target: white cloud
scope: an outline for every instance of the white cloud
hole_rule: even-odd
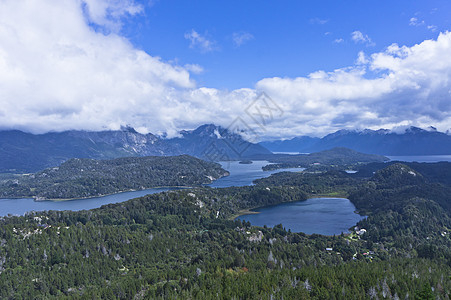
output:
[[[218,50],[218,48],[215,41],[211,40],[210,40],[204,35],[199,34],[198,32],[193,29],[189,32],[185,33],[184,38],[190,41],[190,48],[195,49],[195,48],[199,49],[202,53]]]
[[[433,32],[437,31],[438,27],[434,25],[427,25],[424,20],[420,20],[416,17],[412,17],[411,19],[410,17],[409,24],[411,26],[426,26],[427,29]]]
[[[184,68],[192,73],[196,74],[200,74],[204,72],[204,71],[203,67],[197,64],[187,64],[183,66],[185,67]]]
[[[270,137],[308,134],[321,135],[342,128],[390,128],[401,125],[434,126],[443,131],[451,128],[451,96],[450,92],[451,72],[451,32],[441,33],[436,40],[428,40],[410,47],[393,44],[380,53],[359,53],[354,65],[329,72],[318,71],[304,77],[290,78],[263,78],[255,87],[230,91],[196,86],[189,74],[202,71],[199,65],[186,65],[182,67],[168,63],[137,49],[119,34],[93,30],[87,22],[85,9],[79,0],[20,0],[1,0],[0,8],[0,129],[13,128],[42,133],[51,130],[86,129],[92,130],[115,129],[127,123],[143,132],[176,134],[177,130],[195,127],[203,123],[215,123],[226,127],[237,117],[245,117],[245,109],[260,91],[265,91],[284,111],[283,118],[273,119],[261,134]],[[128,10],[119,10],[115,14],[129,15]],[[111,11],[113,6],[102,11]]]
[[[337,44],[345,42],[344,41],[344,39],[342,38],[338,38],[334,40],[334,43],[338,43]]]
[[[121,18],[128,15],[132,16],[143,12],[143,5],[137,3],[133,0],[82,0],[83,5],[85,9],[86,14],[90,22],[94,23],[103,27],[111,31],[118,31],[121,26]]]
[[[357,57],[356,64],[359,65],[363,65],[368,63],[369,61],[366,56],[364,52],[362,51],[361,50],[358,54],[358,59]]]
[[[419,21],[418,18],[414,17],[412,17],[409,22],[409,25],[412,26],[420,26],[425,24],[425,22],[423,21]]]
[[[6,0],[0,2],[0,80],[0,128],[21,128],[37,132],[49,130],[78,129],[84,128],[88,129],[117,128],[122,124],[128,124],[153,127],[172,126],[167,116],[161,117],[157,108],[163,106],[173,107],[182,105],[173,99],[175,91],[179,89],[191,88],[195,86],[186,69],[168,64],[133,47],[127,40],[113,33],[107,35],[93,30],[86,22],[80,1],[75,0],[53,1],[49,0],[35,1]]]
[[[373,43],[371,39],[368,35],[364,34],[360,31],[355,31],[351,33],[351,39],[356,43],[362,43],[367,45],[368,46],[373,46],[376,44],[374,43]]]
[[[286,120],[292,120],[288,129],[292,135],[299,135],[299,132],[323,134],[342,128],[370,128],[391,127],[408,124],[427,127],[434,123],[439,129],[445,130],[451,126],[451,104],[448,84],[451,80],[451,59],[448,54],[451,49],[451,33],[441,33],[437,40],[428,40],[411,47],[392,45],[382,52],[375,53],[367,57],[361,52],[357,60],[357,65],[327,73],[322,72],[320,77],[316,71],[315,76],[292,78],[266,78],[257,83],[257,88],[266,92],[284,109],[286,119],[271,126],[275,136],[286,124]],[[371,70],[374,74],[369,79],[367,70]]]
[[[235,47],[239,47],[245,43],[255,38],[254,37],[252,34],[251,34],[247,32],[236,32],[234,33],[233,34],[233,40]]]

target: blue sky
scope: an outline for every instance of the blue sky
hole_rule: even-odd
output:
[[[37,133],[68,130],[115,130],[128,124],[139,131],[176,136],[180,130],[195,128],[208,122],[227,127],[239,119],[258,133],[256,140],[294,137],[302,135],[321,136],[342,129],[394,129],[398,132],[408,126],[428,127],[433,126],[444,132],[451,130],[451,2],[447,0],[418,1],[279,1],[86,0],[0,0],[0,129],[17,129]],[[262,127],[248,111],[259,111],[255,100],[263,93],[267,94],[280,113],[266,120]]]
[[[201,85],[217,88],[233,89],[253,86],[262,78],[278,76],[283,77],[305,76],[318,70],[330,71],[354,64],[359,50],[368,53],[377,52],[394,43],[402,45],[413,45],[427,39],[436,38],[439,32],[451,28],[451,2],[446,0],[438,1],[244,1],[190,1],[160,0],[147,7],[144,13],[128,20],[123,30],[124,35],[136,46],[167,61],[174,61],[180,64],[198,64],[204,69],[204,73],[192,76]],[[190,42],[184,36],[193,29],[214,44],[211,50],[203,50],[199,47],[189,48]],[[350,38],[353,31],[359,31],[368,36],[373,43],[356,43]],[[234,34],[248,34],[249,39],[245,39],[239,47],[234,41]],[[417,22],[412,22],[411,18],[416,18]]]

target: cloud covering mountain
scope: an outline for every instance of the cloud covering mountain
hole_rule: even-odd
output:
[[[176,135],[180,128],[194,128],[203,123],[215,123],[226,127],[243,114],[246,108],[260,92],[265,91],[284,111],[283,117],[273,119],[259,134],[265,137],[288,137],[306,134],[319,136],[343,128],[391,128],[402,125],[428,126],[432,124],[444,132],[451,127],[451,32],[441,32],[436,38],[411,46],[390,45],[383,51],[359,55],[354,65],[328,72],[320,70],[303,77],[290,78],[282,77],[263,78],[252,87],[230,91],[200,86],[191,78],[192,69],[168,62],[135,47],[121,32],[122,20],[144,13],[141,5],[136,1],[96,0],[62,0],[58,1],[0,0],[0,129],[18,129],[37,133],[75,129],[98,130],[119,129],[121,125],[129,124],[141,132],[168,133],[169,137]]]

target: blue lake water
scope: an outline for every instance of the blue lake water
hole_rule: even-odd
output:
[[[293,232],[303,232],[307,234],[318,233],[316,234],[330,235],[339,234],[348,232],[348,229],[364,218],[358,214],[354,213],[355,209],[354,205],[347,199],[341,198],[312,198],[304,201],[284,203],[277,205],[260,208],[253,210],[260,213],[240,216],[237,219],[249,221],[252,225],[272,227],[281,223],[287,230],[289,229]]]
[[[255,161],[251,164],[242,164],[235,162],[220,162],[223,168],[230,171],[230,176],[224,177],[217,180],[207,186],[218,188],[236,186],[245,186],[252,185],[254,180],[270,176],[272,174],[284,171],[289,171],[296,172],[304,170],[304,168],[293,168],[283,169],[268,171],[263,171],[262,167],[269,164],[267,161]]]
[[[328,235],[339,234],[358,222],[362,218],[354,212],[355,208],[349,200],[342,199],[321,198],[323,199],[309,199],[303,202],[287,203],[275,206],[258,209],[262,214],[243,216],[239,218],[248,220],[254,225],[261,226],[265,225],[272,226],[282,223],[284,227],[295,232],[316,233]],[[121,202],[146,195],[177,189],[178,188],[157,188],[138,191],[125,192],[107,196],[85,199],[78,199],[66,201],[34,201],[34,199],[0,199],[0,216],[13,215],[22,215],[27,212],[49,210],[70,210],[74,211],[97,208],[103,205]],[[270,176],[272,174],[283,171],[302,171],[302,168],[297,168],[267,171],[263,171],[262,167],[269,163],[266,161],[255,161],[251,164],[239,164],[239,162],[221,162],[222,167],[229,171],[230,175],[207,185],[214,188],[220,188],[234,186],[245,186],[252,185],[254,180]]]
[[[149,189],[137,191],[126,192],[100,197],[84,199],[78,199],[63,201],[36,201],[30,198],[16,199],[0,199],[0,216],[5,216],[9,214],[16,215],[22,215],[27,212],[33,211],[54,210],[70,210],[74,211],[91,209],[100,207],[100,206],[108,204],[122,202],[134,198],[175,189],[176,188],[157,188],[153,189]]]
[[[327,235],[339,234],[345,232],[363,218],[354,212],[355,208],[348,199],[338,198],[315,198],[300,202],[286,203],[274,206],[256,209],[260,214],[240,216],[239,219],[250,221],[253,225],[262,226],[266,225],[270,227],[281,223],[286,229],[290,229],[294,232],[303,232],[309,234],[315,233]],[[10,214],[15,215],[22,215],[27,212],[49,210],[70,210],[74,211],[97,208],[103,205],[121,202],[146,195],[177,189],[178,188],[157,188],[138,191],[125,192],[107,196],[87,199],[78,199],[67,201],[43,201],[37,202],[32,199],[0,199],[0,217]],[[303,171],[299,168],[265,171],[261,168],[269,163],[265,161],[255,161],[251,164],[239,164],[239,162],[221,162],[222,167],[230,172],[230,176],[224,177],[207,186],[216,188],[252,185],[254,180],[270,176],[272,174],[283,171]],[[426,162],[451,161],[451,155],[436,155],[432,156],[388,156],[391,160]]]
[[[5,216],[9,214],[16,215],[22,215],[27,212],[33,211],[54,210],[72,210],[74,211],[97,208],[107,204],[116,203],[143,196],[148,194],[152,194],[177,189],[179,188],[155,188],[137,191],[126,192],[100,197],[85,199],[77,199],[65,201],[35,201],[31,198],[17,199],[0,199],[0,216]],[[219,187],[242,186],[251,185],[253,180],[265,177],[280,171],[262,171],[262,166],[267,165],[268,161],[256,161],[251,164],[240,164],[237,162],[222,162],[221,165],[230,172],[230,176],[224,177],[208,185],[212,187]],[[284,171],[299,171],[304,169],[284,169]]]

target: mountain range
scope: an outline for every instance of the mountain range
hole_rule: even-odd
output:
[[[320,138],[305,136],[296,137],[289,140],[281,140],[261,142],[260,145],[274,152],[292,152],[309,153],[321,151],[337,147],[344,147],[365,153],[384,155],[451,155],[451,135],[438,131],[432,127],[427,130],[416,127],[410,127],[401,132],[397,132],[384,129],[376,130],[372,130],[366,129],[362,131],[344,130],[340,130],[336,132]]]
[[[73,158],[109,159],[113,158],[135,156],[169,156],[186,154],[212,161],[229,160],[237,160],[255,155],[271,155],[270,151],[260,145],[247,142],[238,134],[216,125],[208,124],[201,126],[194,130],[186,131],[181,131],[179,137],[173,138],[164,138],[151,133],[145,134],[139,133],[130,127],[124,127],[116,131],[102,131],[98,132],[86,131],[75,131],[53,132],[37,135],[16,130],[0,131],[0,172],[35,172],[45,168],[57,166],[68,159]]]
[[[337,147],[345,147],[364,153],[386,155],[444,155],[451,154],[451,136],[433,129],[426,130],[415,127],[409,127],[403,132],[395,132],[387,130],[365,130],[361,131],[341,130],[321,138],[302,136],[287,140],[269,141],[256,144],[247,141],[239,134],[217,125],[211,124],[205,124],[193,130],[186,130],[180,131],[178,137],[168,138],[155,135],[151,133],[142,134],[130,127],[123,127],[119,130],[113,131],[75,131],[53,132],[42,134],[32,134],[16,130],[0,131],[0,172],[35,172],[45,168],[57,166],[69,159],[76,158],[109,159],[121,157],[156,156],[169,156],[186,154],[210,161],[240,160],[247,159],[272,159],[272,152],[290,152],[311,153],[331,149]]]

